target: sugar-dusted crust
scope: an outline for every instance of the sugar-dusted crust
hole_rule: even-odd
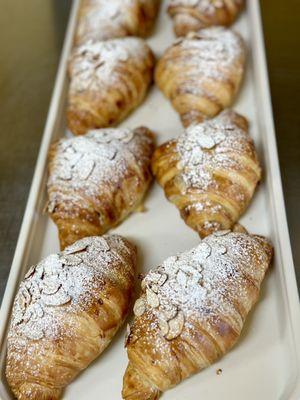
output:
[[[248,206],[252,198],[257,184],[261,177],[261,170],[253,142],[248,132],[248,124],[246,119],[233,111],[227,109],[213,119],[189,127],[179,137],[164,144],[155,151],[152,162],[153,173],[165,192],[166,196],[179,210],[182,217],[188,225],[203,237],[215,231],[222,229],[232,229],[235,224]]]
[[[188,251],[168,258],[158,267],[150,271],[142,282],[142,292],[134,307],[135,319],[129,329],[126,344],[129,362],[123,381],[123,400],[157,399],[161,393],[173,387],[193,374],[205,368],[229,351],[239,338],[247,315],[259,297],[260,287],[272,258],[272,245],[265,239],[258,236],[227,231],[220,231],[207,237],[196,247]]]
[[[147,128],[138,128],[133,130],[117,128],[90,131],[87,135],[68,139],[62,139],[52,146],[49,156],[48,202],[47,211],[58,227],[61,246],[63,248],[79,239],[87,236],[100,235],[119,223],[140,205],[152,179],[150,168],[151,157],[154,149],[154,136]]]
[[[78,16],[78,24],[75,36],[75,43],[78,45],[90,40],[106,40],[114,38],[118,38],[128,36],[138,36],[145,37],[151,32],[159,9],[160,0],[82,0]]]
[[[231,25],[239,14],[244,5],[244,0],[170,0],[168,11],[169,15],[173,18],[174,24],[174,29],[177,36],[184,36],[191,32],[196,32],[204,28],[221,25],[226,26]]]
[[[144,40],[136,38],[124,38],[107,41],[89,41],[74,49],[70,59],[69,66],[70,85],[68,97],[67,116],[68,128],[75,134],[85,134],[89,129],[102,128],[115,125],[120,122],[143,101],[152,80],[154,61],[154,55]]]
[[[191,33],[185,38],[180,39],[167,49],[158,63],[155,72],[155,82],[167,98],[171,101],[174,108],[179,113],[184,126],[203,121],[207,117],[212,118],[225,108],[231,105],[239,89],[244,72],[245,56],[245,48],[242,38],[232,30],[219,27],[205,29],[197,33]]]
[[[8,344],[6,368],[6,376],[11,389],[18,400],[55,400],[61,398],[62,390],[105,349],[129,312],[133,294],[136,263],[136,248],[125,239],[117,235],[106,236],[86,238],[65,249],[64,252],[50,255],[34,266],[30,268],[21,284],[15,299],[11,324],[8,335]]]

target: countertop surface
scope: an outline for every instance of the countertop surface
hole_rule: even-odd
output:
[[[63,0],[0,0],[0,152],[0,304],[3,295],[19,232],[37,157],[50,100],[68,18],[71,0]],[[300,1],[262,0],[261,2],[274,114],[287,213],[293,253],[299,288],[300,288],[300,226],[299,222],[300,210],[300,114],[299,110],[300,98],[300,54],[299,50],[300,24]]]

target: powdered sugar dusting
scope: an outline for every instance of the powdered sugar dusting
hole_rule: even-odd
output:
[[[226,6],[227,1],[221,0],[170,0],[170,7],[190,7],[195,9],[204,14],[212,15],[217,11],[215,10],[221,9]],[[232,8],[234,5],[239,6],[242,4],[243,0],[230,0]]]
[[[205,29],[197,33],[193,32],[189,33],[186,37],[178,40],[176,44],[186,51],[182,53],[183,61],[188,57],[188,61],[189,69],[193,72],[190,77],[191,82],[195,79],[206,80],[209,78],[220,81],[226,82],[228,75],[233,68],[237,76],[243,73],[244,48],[240,36],[231,30],[221,27],[214,27]]]
[[[109,277],[116,275],[120,261],[125,269],[127,264],[120,254],[130,252],[125,241],[120,236],[114,235],[113,236],[93,237],[83,239],[70,246],[60,253],[50,255],[35,266],[31,267],[22,282],[15,300],[9,338],[26,338],[34,340],[42,339],[44,337],[52,339],[58,338],[62,333],[64,321],[64,315],[81,311],[85,311],[92,301],[99,298],[99,293]]]
[[[81,37],[82,41],[89,39],[106,40],[111,38],[124,36],[127,34],[126,27],[131,15],[135,10],[138,5],[137,0],[94,0],[92,4],[90,1],[79,21],[78,30],[78,36]]]
[[[101,129],[90,131],[87,135],[66,139],[62,139],[58,142],[53,160],[50,168],[51,172],[48,182],[48,191],[49,195],[48,212],[53,213],[57,204],[63,201],[71,207],[75,204],[84,207],[86,203],[85,198],[90,197],[97,199],[100,188],[104,185],[112,186],[118,184],[126,175],[129,165],[133,163],[143,166],[149,164],[149,160],[150,154],[146,154],[143,150],[145,142],[150,144],[151,139],[143,132],[137,130],[123,129]]]
[[[142,282],[143,294],[138,302],[144,301],[146,305],[144,314],[138,316],[138,321],[132,326],[132,340],[145,339],[145,335],[154,335],[155,344],[160,352],[163,346],[165,351],[168,347],[163,338],[170,340],[174,339],[181,334],[185,327],[190,328],[193,320],[197,320],[207,326],[216,318],[220,317],[230,322],[236,331],[240,332],[245,317],[255,300],[253,293],[249,296],[249,289],[258,291],[270,261],[270,256],[260,242],[257,237],[242,233],[233,233],[229,230],[208,236],[196,247],[191,250],[169,258],[159,267],[151,271]],[[145,294],[150,290],[156,298],[154,306]],[[158,283],[161,276],[167,276],[162,284]],[[159,331],[158,335],[153,333]]]
[[[99,91],[110,82],[113,86],[118,79],[119,73],[117,69],[118,65],[126,62],[129,58],[133,62],[148,54],[148,50],[147,46],[141,39],[135,38],[124,38],[122,39],[115,39],[108,41],[98,42],[88,41],[74,50],[70,63],[70,73],[71,77],[70,88],[70,94],[90,90]]]
[[[180,156],[180,161],[179,166],[182,171],[181,176],[187,188],[193,187],[205,191],[212,187],[216,188],[218,184],[214,176],[214,171],[218,170],[233,171],[243,170],[243,163],[236,157],[232,157],[232,154],[245,156],[253,154],[253,142],[248,134],[233,122],[231,111],[226,110],[217,117],[199,124],[190,126],[177,140],[177,150]]]

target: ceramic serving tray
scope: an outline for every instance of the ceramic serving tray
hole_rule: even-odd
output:
[[[284,205],[269,91],[259,6],[259,0],[248,0],[248,6],[233,28],[241,33],[246,42],[248,50],[247,72],[241,91],[234,105],[234,109],[248,117],[251,125],[251,134],[255,141],[264,170],[264,177],[249,208],[241,221],[249,232],[265,235],[272,240],[275,248],[275,257],[273,265],[264,282],[259,302],[248,318],[241,339],[231,352],[209,368],[187,380],[161,397],[165,400],[291,400],[300,398],[300,310]],[[47,154],[50,144],[58,138],[65,135],[65,110],[68,81],[66,70],[76,24],[78,1],[74,1],[50,109],[28,202],[0,314],[0,399],[5,400],[13,398],[8,389],[4,372],[5,366],[6,338],[13,300],[19,283],[29,266],[38,262],[42,257],[59,250],[59,246],[56,228],[43,211],[46,200]],[[139,253],[139,272],[143,273],[152,267],[158,265],[169,256],[195,246],[199,241],[198,235],[184,224],[176,208],[165,199],[162,189],[154,183],[145,201],[146,212],[133,214],[114,231],[127,237],[138,245]],[[103,355],[76,379],[66,390],[63,399],[68,400],[98,399],[115,400],[121,399],[122,378],[127,364],[127,356],[123,345],[125,328],[119,332]],[[146,100],[122,125],[133,128],[142,125],[147,126],[156,133],[159,144],[182,133],[182,126],[176,113],[156,87],[152,88]],[[155,31],[148,41],[158,58],[175,38],[172,29],[172,24],[166,12],[167,1],[163,1],[159,19]],[[221,368],[222,374],[216,373]]]

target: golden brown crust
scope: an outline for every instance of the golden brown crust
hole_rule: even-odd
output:
[[[52,146],[49,156],[49,169],[48,192],[49,197],[48,210],[49,215],[57,225],[62,249],[66,246],[83,237],[103,234],[111,228],[119,223],[139,206],[152,180],[150,165],[151,158],[154,148],[154,138],[152,133],[146,128],[141,127],[134,130],[124,129],[107,129],[92,131],[86,135],[70,139],[63,139]]]
[[[240,36],[231,30],[219,27],[205,29],[197,33],[192,33],[178,41],[167,49],[157,65],[155,73],[155,82],[167,98],[171,101],[174,108],[179,113],[184,126],[188,126],[193,123],[201,122],[207,118],[212,118],[225,108],[229,107],[237,94],[244,73],[245,55],[245,50],[243,42]]]
[[[76,243],[61,253],[51,255],[29,270],[21,284],[15,299],[8,339],[8,347],[6,369],[6,377],[11,389],[18,400],[55,400],[60,398],[64,388],[104,350],[128,314],[133,294],[136,263],[136,247],[123,238],[116,235],[99,237],[86,238]]]
[[[132,399],[153,398],[152,394],[166,391],[190,376],[210,365],[230,350],[239,337],[247,315],[258,299],[260,287],[272,258],[272,247],[266,239],[253,235],[221,231],[216,234],[207,237],[196,248],[168,259],[159,267],[150,271],[142,283],[142,292],[134,307],[135,318],[126,343],[129,361],[128,368],[124,377],[123,398],[127,400]],[[130,397],[133,393],[141,391],[143,397]]]
[[[253,142],[249,136],[247,119],[229,110],[225,110],[219,116],[200,124],[189,127],[177,140],[172,140],[159,147],[154,153],[152,161],[152,170],[158,182],[163,188],[168,199],[179,209],[181,216],[190,227],[195,230],[203,237],[215,231],[222,229],[232,229],[235,224],[248,206],[252,198],[257,184],[261,177],[261,171]]]
[[[221,25],[228,26],[232,24],[244,6],[244,0],[197,0],[193,1],[187,0],[171,0],[168,9],[169,15],[173,18],[174,24],[174,29],[177,36],[184,36],[191,32],[196,32],[204,28]]]
[[[82,0],[78,16],[78,25],[75,37],[75,45],[81,44],[89,40],[105,40],[129,36],[138,36],[145,37],[151,32],[160,7],[160,0]]]
[[[70,86],[68,99],[67,120],[69,129],[76,135],[85,134],[88,130],[116,125],[120,122],[143,101],[152,80],[154,61],[154,57],[151,50],[142,39],[134,38],[113,39],[106,42],[87,42],[75,49],[71,57],[69,65]]]

